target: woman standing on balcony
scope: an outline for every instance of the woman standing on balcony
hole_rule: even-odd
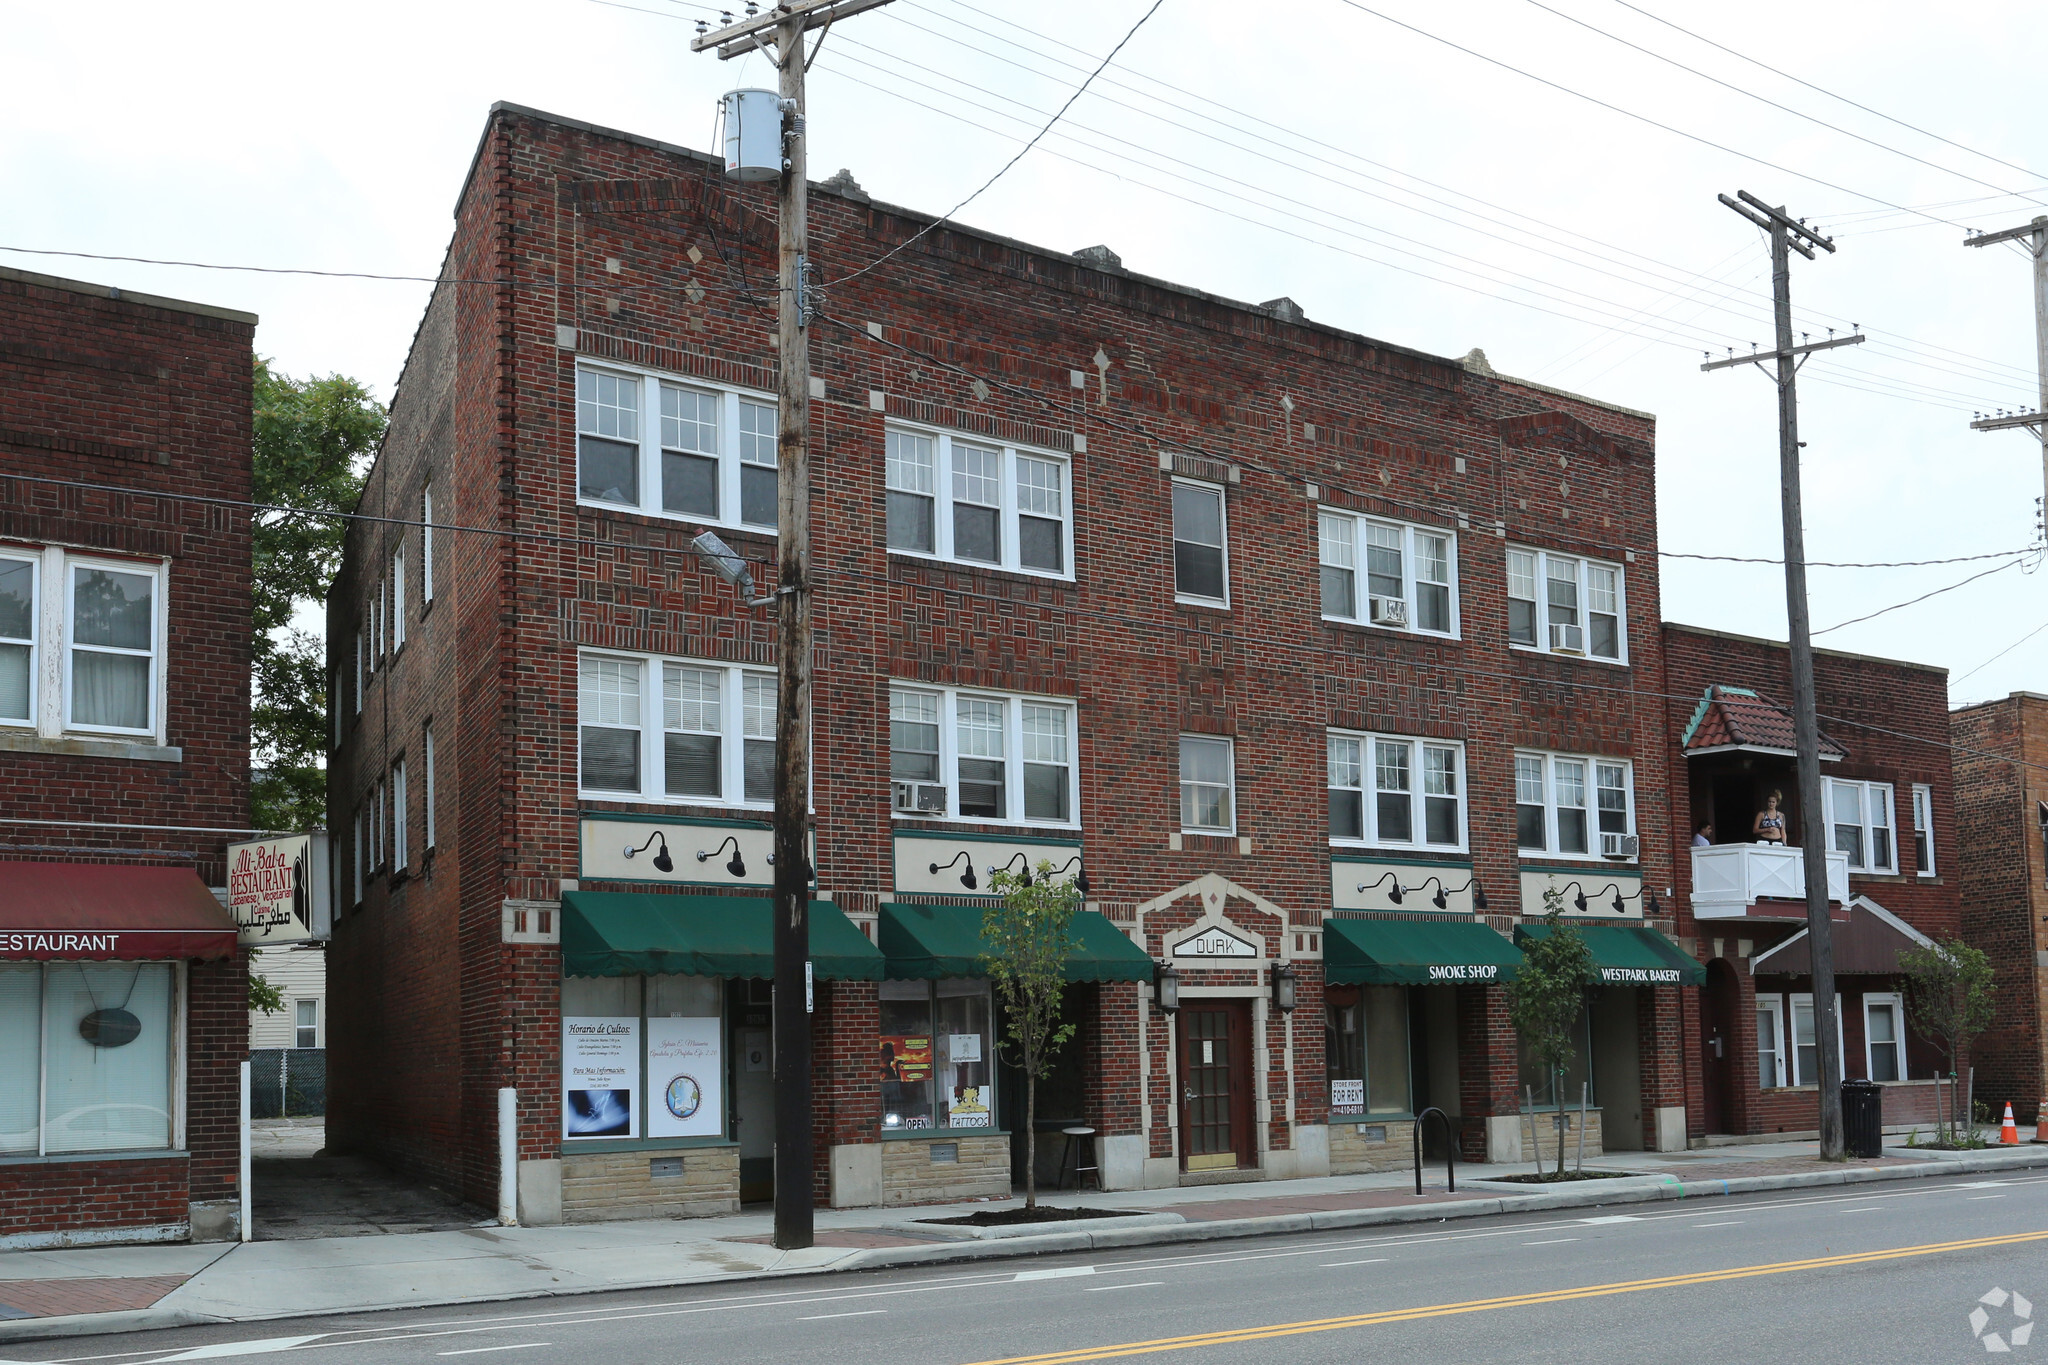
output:
[[[1780,808],[1782,797],[1780,792],[1774,790],[1767,796],[1765,809],[1757,814],[1753,823],[1753,832],[1758,842],[1782,845],[1786,843],[1786,819]]]

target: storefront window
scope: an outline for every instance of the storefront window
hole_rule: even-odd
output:
[[[725,1137],[723,980],[697,976],[565,978],[562,985],[563,1134],[568,1139]]]
[[[1582,1086],[1586,1087],[1586,1104],[1596,1108],[1599,1102],[1597,1089],[1591,1087],[1589,1014],[1583,1004],[1572,1030],[1572,1055],[1565,1065],[1563,1080],[1563,1102],[1565,1108],[1574,1109],[1580,1104]],[[1532,1090],[1536,1108],[1555,1108],[1558,1103],[1554,1075],[1534,1059],[1525,1043],[1518,1039],[1519,1083],[1525,1090]]]
[[[995,1125],[994,1044],[990,987],[983,979],[950,979],[938,981],[885,981],[880,983],[878,1052],[882,1076],[882,1128],[891,1131],[914,1131],[941,1128],[990,1128]]]
[[[47,1154],[162,1149],[172,1146],[175,978],[170,963],[49,964],[0,966],[0,1153]]]
[[[1327,1009],[1332,1110],[1339,1115],[1378,1115],[1411,1113],[1408,987],[1399,986],[1363,986],[1351,992],[1336,991]]]

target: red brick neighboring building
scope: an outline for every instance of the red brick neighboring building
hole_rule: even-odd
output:
[[[2048,1091],[2048,1038],[2044,1038],[2044,1006],[2048,1000],[2048,836],[2048,696],[2017,691],[2003,699],[1960,708],[1951,713],[1960,868],[1963,876],[1962,922],[1965,939],[1990,955],[1995,970],[1996,1014],[1992,1027],[1972,1044],[1978,1096],[1998,1107],[2010,1100],[2021,1123],[2042,1112],[2043,1091]]]
[[[251,537],[246,509],[251,477],[252,314],[0,268],[0,861],[0,1189],[0,1248],[233,1236],[237,1223],[237,1065],[246,1054],[248,981],[232,923],[211,890],[226,886],[225,847],[248,823]]]
[[[1684,1145],[1683,983],[1698,972],[1672,941],[1674,715],[1664,703],[1651,417],[1307,321],[1287,299],[1252,307],[1128,272],[1105,248],[1065,255],[952,225],[835,289],[813,330],[816,576],[817,1194],[836,1204],[906,1202],[1009,1189],[1022,1094],[995,1058],[994,1010],[974,970],[974,927],[993,866],[1044,861],[1089,878],[1084,944],[1070,967],[1080,1035],[1040,1107],[1050,1126],[1090,1126],[1109,1187],[1303,1175],[1404,1163],[1417,1111],[1444,1109],[1468,1159],[1522,1159],[1522,1073],[1499,986],[1518,926],[1553,890],[1619,954],[1589,1008],[1595,1149]],[[333,941],[329,1137],[490,1201],[497,1184],[495,1091],[518,1088],[521,1217],[538,1221],[725,1209],[766,1183],[765,961],[705,948],[704,924],[753,925],[769,882],[761,690],[776,664],[772,622],[742,609],[688,547],[709,526],[772,577],[773,314],[747,291],[774,277],[771,200],[689,149],[499,104],[459,198],[446,275],[421,324],[361,511],[329,607],[338,719],[329,820],[354,852]],[[930,221],[872,201],[844,176],[813,189],[812,256],[827,283],[847,277]],[[1153,963],[1177,970],[1178,1012],[1160,1008]]]
[[[1947,1069],[1939,1052],[1907,1027],[1896,953],[1911,943],[1954,936],[1962,925],[1959,892],[1970,872],[1958,858],[1948,741],[1946,669],[1821,649],[1815,651],[1816,704],[1822,736],[1823,819],[1814,820],[1799,807],[1790,713],[1789,650],[1781,643],[1668,623],[1664,628],[1664,681],[1675,745],[1672,834],[1680,931],[1709,969],[1704,989],[1687,999],[1688,1115],[1692,1136],[1813,1131],[1817,1125],[1817,1057],[1805,920],[1803,858],[1818,845],[1829,860],[1835,969],[1845,1076],[1884,1082],[1884,1120],[1891,1127],[1929,1126],[1936,1112],[1932,1076]],[[1760,842],[1770,831],[1759,824],[1774,794],[1780,798],[1781,842]],[[1710,847],[1692,847],[1703,821]]]

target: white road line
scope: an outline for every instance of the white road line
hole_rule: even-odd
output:
[[[1022,1271],[1013,1276],[1013,1282],[1046,1280],[1078,1276],[1086,1276],[1096,1273],[1096,1268],[1092,1265]]]
[[[1575,1220],[1583,1224],[1590,1225],[1605,1225],[1627,1223],[1638,1221],[1643,1221],[1641,1217],[1634,1215],[1612,1215],[1607,1216],[1583,1218]]]
[[[203,1360],[286,1351],[320,1339],[328,1333],[219,1343],[157,1358],[159,1363]]]
[[[1161,1286],[1166,1282],[1139,1282],[1141,1283],[1084,1287],[1083,1292],[1106,1292],[1118,1290]]]
[[[1694,1228],[1707,1228],[1733,1226],[1743,1225],[1743,1220],[1730,1221],[1701,1224],[1696,1224]]]
[[[450,1351],[437,1352],[438,1356],[452,1356],[543,1347],[551,1345],[551,1343],[525,1343],[520,1344],[473,1348],[468,1348]]]
[[[1552,1245],[1573,1242],[1577,1242],[1578,1238],[1562,1238],[1542,1241],[1524,1242],[1523,1246],[1533,1246]]]
[[[1870,1211],[1883,1211],[1881,1206],[1863,1206],[1865,1207],[1835,1210],[1839,1213],[1852,1213]]]
[[[829,1320],[857,1316],[884,1314],[889,1310],[877,1309],[879,1310],[865,1310],[823,1315],[817,1315],[802,1317],[798,1320],[807,1321]]]
[[[1331,1268],[1381,1263],[1385,1263],[1391,1258],[1373,1258],[1365,1260],[1356,1260],[1333,1263],[1325,1263],[1319,1268]]]
[[[1973,1202],[1978,1200],[1995,1199],[2005,1197],[2000,1194],[1993,1194],[1989,1195],[1970,1196],[1965,1202]]]

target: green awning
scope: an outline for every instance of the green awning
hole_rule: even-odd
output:
[[[1586,923],[1574,920],[1570,924],[1584,937],[1594,961],[1593,983],[1608,985],[1701,985],[1705,979],[1705,967],[1684,953],[1674,941],[1659,931],[1640,924]],[[1516,928],[1516,943],[1542,938],[1550,931],[1544,924],[1524,924]]]
[[[1513,979],[1522,955],[1498,932],[1476,920],[1411,921],[1325,917],[1323,928],[1323,957],[1326,981],[1332,984],[1425,985],[1496,984]]]
[[[668,894],[657,892],[571,892],[562,895],[561,942],[563,975],[582,977],[673,974],[768,979],[773,977],[773,915],[771,898]],[[883,955],[831,900],[812,900],[810,907],[811,959],[817,979],[879,980],[883,974]]]
[[[925,905],[886,903],[879,908],[878,943],[886,961],[886,976],[892,979],[924,979],[983,976],[983,905]],[[1152,980],[1155,969],[1154,961],[1100,913],[1086,910],[1076,913],[1071,922],[1072,947],[1065,966],[1065,979],[1071,982],[1128,982]]]

